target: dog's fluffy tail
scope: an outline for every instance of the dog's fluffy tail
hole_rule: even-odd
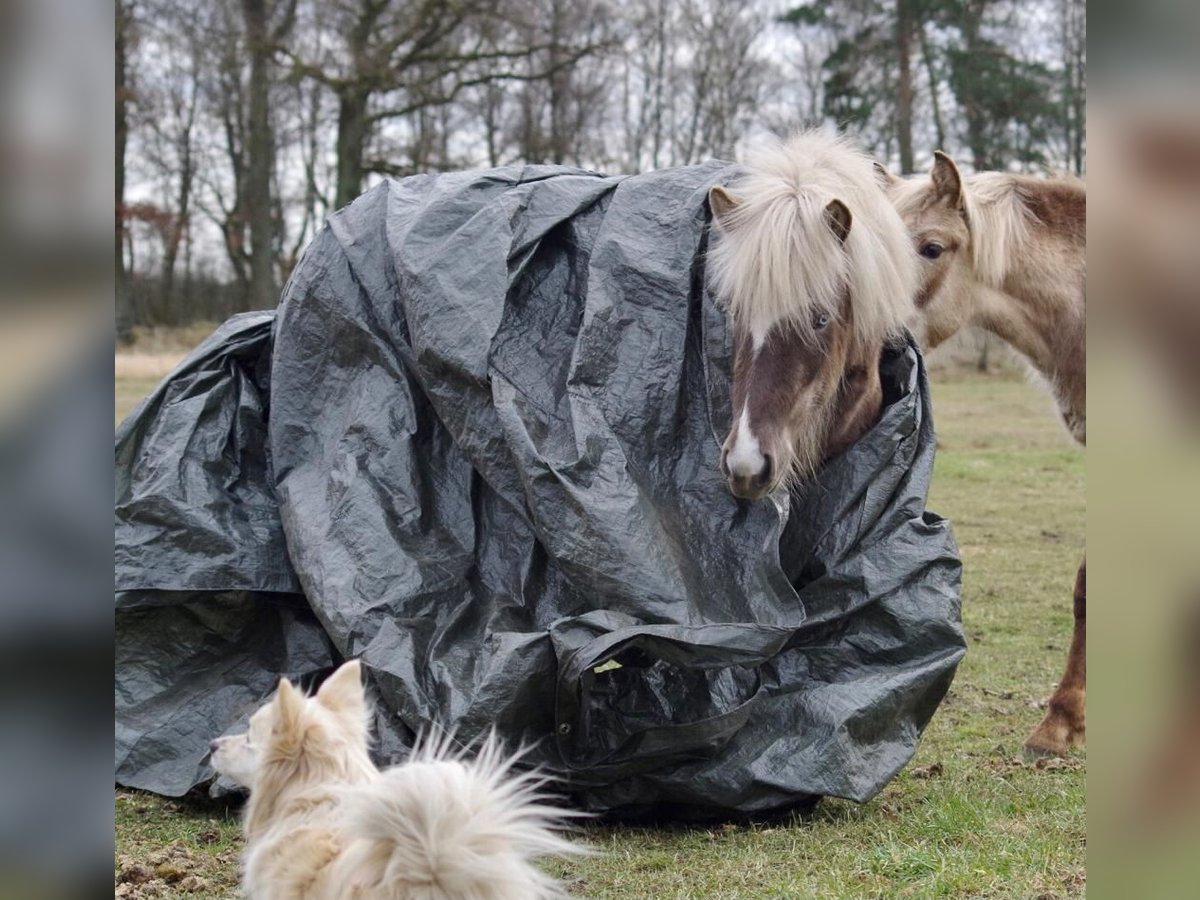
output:
[[[437,900],[547,900],[564,896],[559,883],[535,866],[532,860],[543,855],[587,853],[585,849],[565,839],[560,832],[563,820],[580,815],[551,806],[542,790],[548,779],[536,773],[516,771],[515,765],[521,755],[508,756],[494,735],[490,736],[473,760],[451,750],[450,736],[425,741],[408,763],[383,772],[376,782],[355,789],[347,800],[345,828],[360,841],[361,854],[354,854],[355,879],[364,878],[381,894]]]

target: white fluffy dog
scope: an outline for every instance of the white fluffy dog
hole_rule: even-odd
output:
[[[549,806],[539,792],[546,779],[532,773],[518,773],[493,736],[472,762],[450,752],[448,739],[427,742],[408,763],[380,772],[368,757],[369,706],[364,694],[358,660],[342,665],[310,698],[284,678],[272,700],[254,714],[247,733],[212,741],[212,762],[217,771],[250,789],[244,824],[247,844],[244,866],[244,889],[250,900],[544,900],[563,896],[561,886],[531,862],[541,855],[584,852],[555,833],[555,822],[573,814]]]

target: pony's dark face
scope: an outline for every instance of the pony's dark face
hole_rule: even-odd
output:
[[[801,479],[860,437],[877,418],[882,396],[878,372],[879,348],[867,355],[854,351],[851,338],[850,305],[847,300],[841,317],[814,324],[815,342],[785,326],[773,329],[760,341],[746,329],[734,328],[734,372],[731,403],[736,417],[722,447],[721,466],[734,496],[755,500],[793,480]]]
[[[721,447],[721,469],[733,494],[741,498],[755,500],[792,481],[808,476],[824,461],[860,437],[877,417],[882,395],[877,371],[881,342],[864,349],[856,339],[849,285],[844,283],[834,308],[814,307],[809,321],[799,324],[783,315],[776,321],[750,323],[733,316],[734,355],[731,428]],[[849,233],[852,219],[847,207],[835,199],[823,211],[830,235],[823,236],[821,247],[809,249],[839,252]],[[737,202],[725,190],[715,187],[709,197],[716,219],[731,231],[739,226],[728,219]]]

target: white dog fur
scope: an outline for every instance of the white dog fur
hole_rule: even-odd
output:
[[[252,716],[248,733],[213,740],[212,762],[217,771],[250,789],[245,818],[244,890],[252,900],[536,900],[565,896],[560,885],[532,863],[537,856],[587,852],[557,834],[555,824],[575,814],[550,806],[540,791],[547,779],[534,773],[515,771],[516,757],[506,756],[493,735],[473,760],[451,752],[449,738],[427,741],[408,763],[380,772],[368,755],[370,709],[363,690],[359,662],[344,664],[309,698],[284,678],[273,698]]]

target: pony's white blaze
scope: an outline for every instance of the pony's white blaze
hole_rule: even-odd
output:
[[[734,442],[726,458],[726,465],[733,476],[744,478],[753,478],[758,476],[764,468],[766,461],[757,438],[753,433],[750,426],[748,405],[744,405],[736,429]]]

